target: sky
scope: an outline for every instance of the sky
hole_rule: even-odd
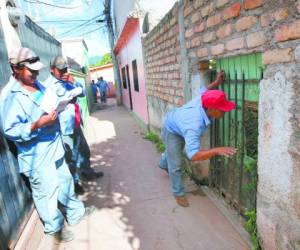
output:
[[[104,23],[96,23],[96,20],[100,19],[104,19],[103,12],[104,6],[103,4],[104,0],[17,0],[17,2],[23,11],[35,21],[39,25],[52,34],[53,31],[56,35],[55,36],[58,40],[83,37],[89,49],[89,56],[103,56],[103,54],[110,52],[106,28]]]

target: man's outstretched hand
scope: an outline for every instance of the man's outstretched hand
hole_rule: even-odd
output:
[[[212,89],[217,89],[219,85],[221,85],[223,82],[224,77],[225,79],[225,74],[224,70],[222,70],[217,74],[216,79],[216,80],[208,85],[207,88],[207,89],[211,90]]]
[[[215,148],[216,155],[228,157],[234,156],[232,155],[236,154],[237,150],[236,148],[230,147],[217,147],[219,148]]]

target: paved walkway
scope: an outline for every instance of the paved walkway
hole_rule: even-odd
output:
[[[130,114],[122,107],[117,107],[111,100],[106,108],[94,111],[88,121],[87,136],[92,154],[92,163],[95,168],[104,172],[105,176],[96,182],[85,183],[85,187],[88,191],[81,198],[86,204],[97,206],[97,211],[78,225],[70,228],[75,234],[76,240],[55,247],[46,236],[38,249],[44,250],[48,249],[109,250],[214,250],[233,250],[248,249],[244,241],[208,198],[198,191],[189,193],[188,198],[191,206],[187,208],[177,206],[170,192],[169,179],[167,174],[157,168],[159,157],[152,143],[143,139],[143,134]],[[192,184],[188,189],[194,189]]]

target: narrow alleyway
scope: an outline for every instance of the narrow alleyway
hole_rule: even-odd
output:
[[[87,205],[93,205],[97,207],[97,211],[78,225],[70,228],[75,234],[75,240],[69,243],[54,246],[50,240],[45,236],[38,249],[44,250],[48,249],[129,250],[133,249],[150,250],[205,250],[248,249],[244,241],[208,198],[200,192],[194,192],[187,194],[191,205],[188,209],[177,206],[170,192],[168,175],[157,168],[159,156],[151,142],[144,140],[142,133],[132,116],[122,107],[117,107],[112,99],[105,109],[101,108],[93,112],[87,123],[87,134],[92,153],[92,163],[95,168],[104,172],[105,176],[101,179],[94,182],[89,182],[84,185],[87,191],[85,195],[81,197]],[[194,189],[193,185],[188,189]]]

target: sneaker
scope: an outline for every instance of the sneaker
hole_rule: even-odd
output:
[[[87,218],[94,212],[95,212],[96,208],[95,206],[88,206],[90,207],[85,207],[85,212],[81,218],[76,222],[73,224],[69,224],[70,226],[74,226],[78,224],[83,220]]]
[[[72,241],[74,238],[74,234],[69,230],[65,228],[62,228],[61,230],[52,234],[49,234],[49,236],[54,238],[54,239],[57,244],[59,243]]]
[[[79,195],[86,193],[85,192],[85,191],[82,185],[78,183],[75,183],[74,187],[75,185],[75,193]]]
[[[103,177],[104,173],[100,171],[98,172],[96,172],[92,171],[94,172],[89,172],[87,173],[83,172],[81,173],[81,177],[82,177],[87,180],[92,180]]]
[[[185,196],[185,195],[181,196],[175,196],[176,203],[181,206],[184,207],[189,207],[189,203]]]

